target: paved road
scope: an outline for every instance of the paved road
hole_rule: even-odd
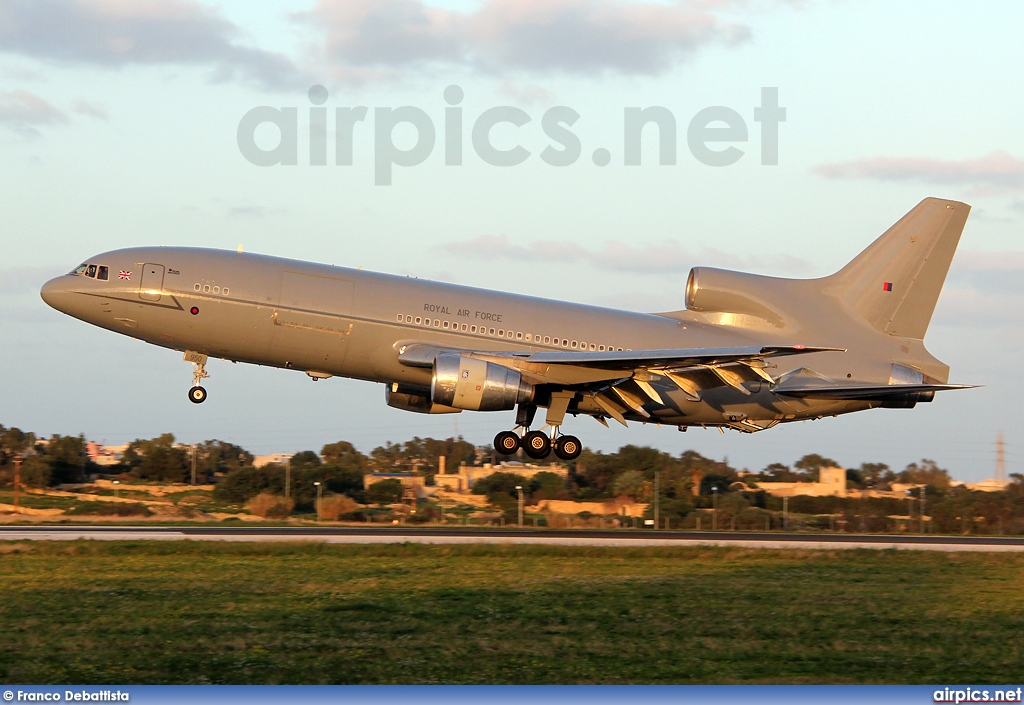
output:
[[[343,543],[347,544],[396,543],[460,544],[467,543],[609,546],[672,546],[705,545],[773,548],[848,549],[857,548],[956,551],[1024,551],[1024,537],[889,535],[717,532],[634,530],[583,530],[455,528],[429,527],[326,527],[206,526],[0,526],[0,540],[174,540]]]

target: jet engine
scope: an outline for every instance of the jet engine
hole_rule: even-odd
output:
[[[386,386],[386,403],[392,407],[411,412],[428,414],[461,413],[462,409],[458,409],[433,403],[429,397],[425,395],[395,390],[390,386]]]
[[[688,310],[703,312],[728,313],[753,316],[767,321],[777,328],[785,325],[784,306],[779,306],[780,302],[799,300],[803,281],[776,278],[706,267],[697,267],[690,270],[686,286],[685,303]]]
[[[493,411],[512,410],[517,404],[532,400],[534,393],[533,386],[523,381],[518,371],[501,365],[452,353],[442,353],[435,357],[431,387],[431,399],[434,403],[459,409],[482,411]]]

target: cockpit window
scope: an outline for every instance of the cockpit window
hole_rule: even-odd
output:
[[[85,272],[88,266],[87,264],[83,263],[73,270],[70,274],[77,275],[83,275]]]
[[[95,278],[97,271],[97,265],[89,264],[87,268],[85,275],[91,278]]]
[[[108,267],[102,265],[98,267],[97,279],[104,281],[108,280]]]

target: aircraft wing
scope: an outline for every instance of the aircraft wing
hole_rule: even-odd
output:
[[[649,400],[663,406],[666,402],[657,388],[662,379],[694,401],[699,401],[703,390],[727,385],[746,395],[751,393],[744,384],[757,377],[773,385],[778,381],[766,372],[767,358],[821,352],[845,352],[843,348],[784,345],[606,351],[525,351],[521,352],[462,350],[409,341],[396,344],[401,362],[409,366],[430,367],[438,354],[449,353],[483,359],[519,370],[530,383],[550,385],[585,393],[608,415],[623,423],[622,413],[631,410],[644,417],[650,416],[643,407]]]
[[[797,384],[788,385],[783,381],[772,390],[777,394],[802,398],[849,400],[882,400],[911,393],[922,393],[948,390],[973,388],[977,385],[925,384],[893,384],[889,385]]]
[[[845,352],[844,348],[820,347],[810,347],[802,345],[754,346],[717,348],[667,349],[598,352],[578,351],[547,351],[525,354],[513,353],[513,356],[529,363],[552,365],[565,365],[623,371],[635,370],[676,369],[695,366],[718,365],[756,360],[772,357],[831,351]]]

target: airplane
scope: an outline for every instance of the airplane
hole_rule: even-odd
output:
[[[41,296],[50,307],[94,325],[182,353],[194,367],[189,400],[204,403],[209,357],[302,371],[314,380],[338,376],[383,383],[388,406],[428,414],[516,410],[515,428],[497,433],[493,446],[503,456],[522,450],[531,458],[575,459],[583,449],[579,438],[559,432],[567,414],[591,416],[607,427],[608,420],[676,426],[683,431],[692,426],[754,432],[785,423],[878,408],[908,408],[932,400],[936,391],[968,388],[948,383],[949,368],[926,351],[923,340],[971,206],[960,202],[927,197],[837,273],[817,279],[786,279],[704,267],[691,269],[685,287],[685,310],[656,313],[637,313],[241,252],[183,247],[134,247],[100,254],[41,287]],[[544,426],[531,430],[539,407],[545,409]]]

